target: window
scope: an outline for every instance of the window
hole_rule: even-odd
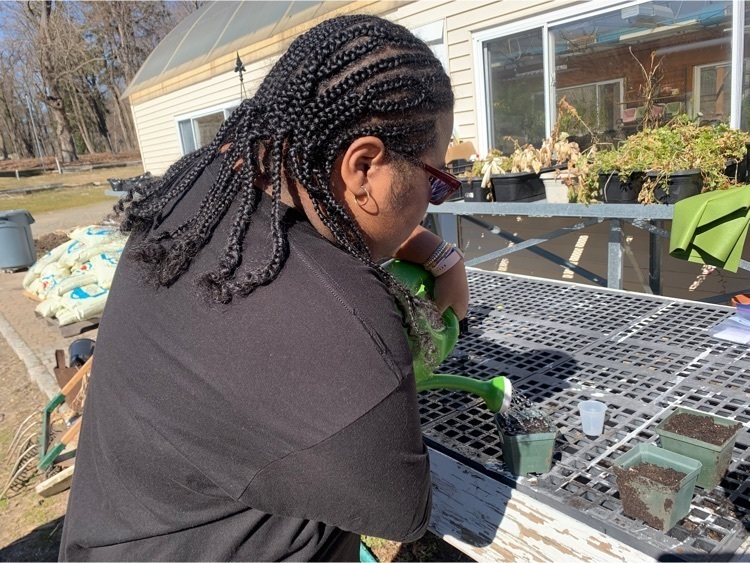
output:
[[[542,52],[542,29],[531,30],[531,31],[518,33],[485,43],[484,48],[485,69],[487,74],[486,85],[487,114],[489,118],[491,143],[494,148],[498,148],[507,154],[514,150],[514,143],[540,145],[545,136],[544,83]]]
[[[226,108],[198,113],[188,117],[177,117],[177,124],[182,152],[183,156],[207,144],[213,140],[222,124],[225,120],[238,105],[234,104]]]
[[[414,35],[423,41],[429,46],[433,53],[440,61],[447,72],[449,72],[448,61],[444,40],[444,21],[440,20],[411,30]]]
[[[731,72],[731,67],[730,63],[695,66],[694,100],[696,100],[696,114],[700,114],[701,123],[708,123],[727,122],[730,114]]]
[[[568,103],[574,107],[585,122],[595,131],[605,133],[612,131],[616,128],[620,117],[620,110],[622,103],[622,79],[582,85],[556,89],[558,103],[564,96]],[[583,135],[587,131],[578,123],[570,123],[566,130],[571,134]]]
[[[745,21],[733,22],[733,1],[695,1],[609,2],[595,0],[586,4],[528,18],[494,30],[475,33],[475,53],[482,58],[478,78],[480,146],[482,151],[495,147],[507,152],[513,145],[508,136],[520,143],[531,142],[537,147],[552,128],[557,116],[557,104],[563,96],[585,123],[585,127],[574,118],[560,125],[584,147],[592,140],[615,143],[638,131],[650,106],[652,123],[660,124],[683,112],[695,118],[700,113],[705,122],[728,121],[735,126],[740,125],[740,115],[732,123],[731,104],[740,92],[733,93],[731,55],[734,28],[744,25]],[[750,70],[745,69],[744,97],[750,101]]]

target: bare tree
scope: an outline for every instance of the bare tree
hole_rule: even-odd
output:
[[[21,11],[27,22],[28,35],[25,39],[32,45],[36,55],[36,62],[44,87],[43,100],[54,119],[56,126],[56,150],[58,158],[63,162],[71,162],[78,159],[72,129],[61,91],[59,73],[60,69],[55,57],[59,50],[55,43],[56,34],[52,28],[61,26],[59,19],[61,9],[59,0],[44,0],[42,1],[28,1],[24,4],[25,9]]]
[[[159,41],[182,19],[202,5],[200,0],[174,2],[113,0],[106,2],[91,2],[48,0],[24,0],[0,3],[3,32],[0,40],[0,157],[16,154],[23,157],[53,151],[62,162],[71,162],[82,152],[133,150],[138,146],[128,100],[122,99],[122,94]],[[32,116],[37,127],[31,126]]]

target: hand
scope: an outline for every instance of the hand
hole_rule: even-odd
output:
[[[461,260],[440,276],[435,279],[435,292],[434,299],[438,308],[441,313],[445,311],[450,306],[456,314],[459,320],[465,319],[468,309],[469,293],[468,282],[464,262],[465,261]]]

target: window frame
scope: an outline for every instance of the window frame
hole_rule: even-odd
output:
[[[241,101],[232,101],[205,108],[188,113],[177,115],[174,118],[174,123],[180,147],[181,156],[188,154],[185,150],[183,139],[180,129],[180,123],[190,120],[190,128],[193,135],[194,144],[197,139],[195,119],[223,112],[225,121],[231,113],[241,102]],[[201,147],[196,146],[196,150]]]
[[[717,69],[720,67],[729,67],[730,83],[731,85],[731,79],[733,78],[731,70],[731,60],[725,60],[699,65],[693,66],[693,93],[692,100],[691,117],[696,117],[699,113],[703,113],[700,106],[701,100],[701,73],[707,69]],[[730,86],[730,120],[731,118],[732,105],[731,101],[735,97],[731,95],[735,85]]]
[[[581,84],[560,89],[555,88],[555,101],[562,90],[571,90],[577,88],[589,87],[593,86],[595,88],[597,99],[597,110],[599,107],[599,87],[608,84],[619,84],[619,96],[618,107],[620,113],[615,117],[615,121],[621,118],[622,114],[621,108],[623,107],[624,97],[625,79],[621,77],[618,78]],[[602,124],[595,124],[596,126],[600,126]]]

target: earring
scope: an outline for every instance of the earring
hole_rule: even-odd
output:
[[[360,207],[364,207],[368,203],[370,198],[369,193],[369,192],[365,186],[362,186],[362,188],[365,192],[365,195],[366,199],[362,203],[359,198],[362,197],[359,195],[355,195],[355,200]]]

